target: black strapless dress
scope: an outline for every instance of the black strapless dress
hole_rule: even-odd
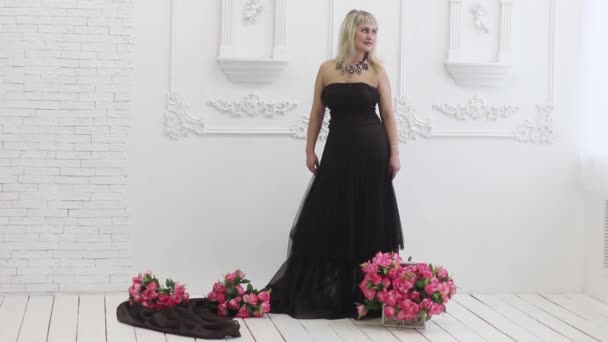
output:
[[[363,275],[359,265],[372,257],[379,251],[388,252],[403,249],[403,240],[399,213],[389,168],[390,147],[385,129],[375,110],[380,96],[377,88],[363,82],[355,83],[335,83],[326,85],[321,94],[323,103],[330,109],[329,133],[324,149],[317,174],[313,179],[304,197],[290,233],[288,257],[266,287],[271,290],[271,313],[287,313],[294,318],[319,318],[334,319],[356,316],[355,302],[363,303],[363,297],[358,287]]]

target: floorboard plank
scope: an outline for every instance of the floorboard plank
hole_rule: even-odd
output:
[[[279,332],[270,319],[266,314],[263,317],[247,318],[244,319],[245,323],[251,332],[254,338],[259,341],[266,341],[271,342],[280,341],[284,341],[284,340]]]
[[[239,331],[241,335],[241,337],[234,338],[230,337],[227,337],[226,340],[232,340],[236,339],[240,342],[242,341],[245,342],[254,342],[255,340],[248,327],[244,320],[240,318],[235,318],[239,323],[240,326]],[[199,341],[203,341],[201,340],[196,340]]]
[[[543,340],[559,342],[568,342],[570,340],[527,314],[523,311],[518,310],[517,308],[503,301],[497,295],[475,295],[475,297],[498,312],[512,321],[516,324],[529,331]]]
[[[456,299],[456,301],[485,320],[511,338],[516,341],[529,342],[537,342],[541,341],[539,337],[522,328],[483,303],[475,298],[473,294],[468,296],[461,296]]]
[[[485,320],[469,310],[453,299],[447,306],[447,311],[456,319],[485,339],[492,342],[496,341],[505,342],[505,341],[512,342],[513,340],[499,330],[497,329]],[[457,296],[457,297],[464,296],[463,294]]]
[[[604,341],[608,341],[608,333],[607,333],[592,323],[560,306],[544,298],[537,294],[519,294],[518,296],[527,302],[547,312],[592,337]]]
[[[329,325],[328,320],[320,319],[299,319],[300,322],[304,327],[310,336],[316,341],[342,341],[337,334]]]
[[[464,324],[456,319],[450,314],[446,312],[438,316],[433,317],[432,320],[438,325],[459,341],[474,342],[481,342],[485,340],[469,327]]]
[[[540,295],[550,301],[557,305],[562,307],[571,312],[591,322],[596,325],[607,334],[608,330],[603,328],[608,326],[608,318],[599,312],[596,312],[593,307],[590,306],[577,300],[573,300],[565,295],[557,294],[541,293]]]
[[[106,342],[105,335],[105,319],[106,315],[105,310],[105,301],[103,295],[81,295],[79,298],[78,325],[77,330],[77,342]]]
[[[138,328],[140,327],[135,327],[135,333],[137,342],[166,342],[165,335],[163,333],[148,329]]]
[[[26,308],[19,336],[18,342],[31,342],[46,341],[53,304],[53,296],[30,296]]]
[[[28,296],[6,296],[3,301],[0,307],[0,341],[12,342],[17,340],[27,304],[28,300]]]
[[[124,295],[105,295],[107,341],[118,342],[136,342],[135,330],[133,326],[119,322],[117,318],[117,306],[126,299]]]
[[[562,321],[556,317],[523,300],[519,297],[513,294],[506,295],[497,295],[500,299],[537,320],[570,340],[579,342],[597,342],[597,341],[579,330]]]
[[[399,337],[396,336],[391,330],[381,324],[381,319],[377,318],[372,319],[354,320],[353,321],[361,330],[366,335],[373,341],[391,342],[395,341],[399,341]]]
[[[371,342],[370,338],[349,318],[345,318],[343,319],[329,320],[329,325],[343,341],[364,342]]]
[[[268,315],[283,337],[286,341],[303,342],[312,342],[313,340],[306,330],[299,321],[286,314],[270,314]]]
[[[78,308],[79,298],[75,295],[56,295],[54,298],[53,308],[50,319],[50,323],[48,337],[48,342],[53,342],[76,341],[78,313]]]
[[[426,322],[426,329],[419,329],[419,332],[424,336],[430,341],[437,342],[456,342],[457,340],[433,321],[434,320],[430,320]]]

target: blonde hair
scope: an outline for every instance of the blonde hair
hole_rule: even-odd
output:
[[[341,25],[339,34],[338,53],[334,60],[339,63],[342,63],[343,67],[347,67],[356,51],[355,42],[355,36],[358,26],[365,23],[369,23],[377,27],[378,27],[376,18],[370,13],[366,11],[354,9],[348,12]],[[367,54],[367,60],[371,67],[374,68],[381,63],[375,54],[376,43]]]

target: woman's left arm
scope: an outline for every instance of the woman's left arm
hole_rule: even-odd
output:
[[[394,178],[400,169],[399,146],[395,116],[392,101],[392,95],[390,83],[388,76],[384,68],[380,66],[379,73],[379,82],[378,87],[380,95],[379,106],[380,115],[385,128],[390,146],[390,151],[389,168],[391,173],[391,177]]]

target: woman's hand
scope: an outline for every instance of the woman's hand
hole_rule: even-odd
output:
[[[306,163],[307,167],[310,171],[311,172],[316,175],[319,167],[319,161],[316,154],[313,152],[309,152],[311,153],[307,153],[306,159]]]
[[[401,167],[399,156],[398,154],[394,154],[390,156],[389,164],[389,168],[392,180],[393,179],[394,179],[396,175],[399,171]]]

